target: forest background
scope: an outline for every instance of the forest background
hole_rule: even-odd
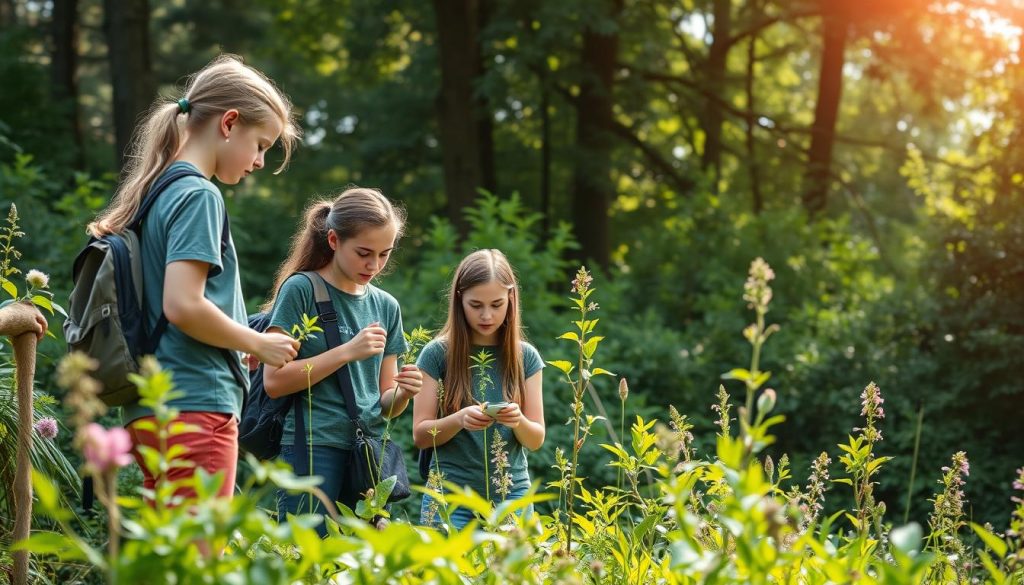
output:
[[[762,358],[787,419],[770,453],[788,453],[799,478],[819,451],[835,447],[857,423],[859,392],[872,380],[885,391],[886,428],[880,454],[896,456],[879,479],[878,499],[924,523],[935,475],[953,451],[966,450],[972,464],[966,490],[972,520],[1005,527],[1011,480],[1023,457],[1021,362],[1024,351],[1024,76],[1024,5],[1018,0],[560,0],[336,0],[60,0],[48,2],[0,0],[0,210],[17,203],[25,233],[23,265],[50,273],[58,304],[68,297],[72,259],[85,241],[84,226],[109,199],[135,122],[158,94],[178,99],[183,77],[223,51],[239,54],[276,80],[298,107],[306,140],[285,174],[257,174],[225,190],[250,310],[264,300],[305,203],[353,184],[378,187],[409,210],[409,230],[380,285],[401,300],[406,328],[440,326],[451,269],[468,249],[498,246],[509,255],[522,280],[526,332],[546,359],[566,359],[556,342],[568,305],[568,280],[581,262],[598,272],[603,366],[628,379],[632,410],[663,415],[671,403],[695,422],[698,449],[713,449],[714,391],[744,350],[745,308],[734,300],[752,258],[763,256],[777,272],[770,320],[782,327]],[[549,443],[566,445],[570,390],[546,373]],[[52,365],[66,351],[61,340],[43,343],[39,385],[59,397]],[[588,477],[615,477],[597,440],[585,464]],[[553,480],[551,448],[530,456],[535,479]],[[616,381],[594,382],[597,401],[617,413]],[[917,428],[920,432],[917,474],[912,473]],[[615,433],[615,425],[596,426],[598,436]],[[742,397],[742,384],[725,381],[727,389]]]

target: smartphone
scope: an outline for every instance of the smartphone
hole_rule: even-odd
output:
[[[492,417],[496,417],[499,411],[508,406],[509,402],[496,402],[494,403],[488,403],[483,409],[485,413]]]

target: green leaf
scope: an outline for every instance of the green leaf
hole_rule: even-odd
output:
[[[53,532],[37,532],[30,535],[29,539],[14,544],[10,549],[15,550],[28,550],[37,554],[56,554],[63,561],[84,559],[85,555],[79,549],[76,543],[65,535]]]
[[[771,376],[771,372],[761,372],[756,378],[753,382],[754,388],[758,388],[766,382]]]
[[[35,305],[47,310],[51,315],[54,313],[53,305],[50,299],[45,296],[41,295],[34,295],[31,299]]]
[[[9,280],[4,280],[2,284],[3,290],[7,291],[11,296],[11,297],[16,299],[18,296],[18,290],[15,284]]]
[[[592,376],[602,375],[606,375],[615,376],[616,374],[602,368],[594,368],[591,372]]]
[[[60,314],[66,319],[68,316],[65,309],[58,304],[51,301],[51,304],[53,308],[56,312]]]
[[[583,351],[584,355],[587,359],[590,359],[596,351],[597,346],[604,337],[600,336],[594,336],[586,341],[583,347]]]
[[[984,567],[986,568],[993,579],[993,583],[996,585],[1000,585],[1006,582],[1007,578],[1004,572],[998,568],[986,551],[982,550],[977,552]]]
[[[59,505],[59,498],[57,490],[46,476],[33,468],[31,471],[32,478],[33,490],[43,510],[49,512],[56,509]]]
[[[1004,541],[983,527],[971,521],[970,526],[978,535],[986,545],[990,549],[1001,559],[1005,557],[1007,550],[1007,546]]]
[[[751,373],[747,370],[742,368],[736,368],[720,376],[724,379],[732,379],[744,381],[750,381],[752,377]]]
[[[556,360],[554,361],[547,361],[548,364],[557,368],[567,375],[570,374],[574,367],[572,363],[564,360]]]
[[[579,343],[579,336],[574,332],[566,332],[561,335],[556,339],[566,339],[574,341]]]

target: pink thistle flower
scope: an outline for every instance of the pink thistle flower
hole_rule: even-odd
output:
[[[36,422],[33,426],[37,434],[43,438],[52,440],[58,435],[58,425],[56,420],[51,417],[43,417]]]
[[[125,429],[117,427],[108,430],[96,423],[91,423],[84,429],[83,452],[88,465],[101,472],[127,465],[132,461],[131,453],[132,445],[129,433]]]

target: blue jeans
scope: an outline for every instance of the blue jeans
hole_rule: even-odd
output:
[[[312,474],[323,478],[322,483],[318,486],[332,502],[339,502],[354,510],[357,502],[361,499],[361,495],[356,487],[350,484],[352,451],[333,447],[318,446],[314,445],[312,449]],[[304,493],[290,494],[284,490],[278,490],[277,505],[279,522],[286,521],[288,513],[299,514],[311,512],[326,515],[319,499],[313,498],[311,509],[308,496]],[[293,446],[289,444],[281,447],[281,458],[294,467],[296,462],[293,452]],[[326,534],[326,526],[322,522],[317,529],[322,538]]]
[[[429,508],[433,500],[429,495],[423,495],[421,502],[421,511],[420,524],[427,526],[436,526],[444,521],[444,509],[439,510],[435,518],[431,518]],[[461,507],[457,507],[450,511],[450,525],[457,530],[462,530],[474,517],[473,511],[468,508]],[[508,496],[509,500],[521,499],[527,492],[527,488],[513,489]],[[533,512],[533,504],[519,510],[515,513],[520,516],[525,514],[528,518]]]

